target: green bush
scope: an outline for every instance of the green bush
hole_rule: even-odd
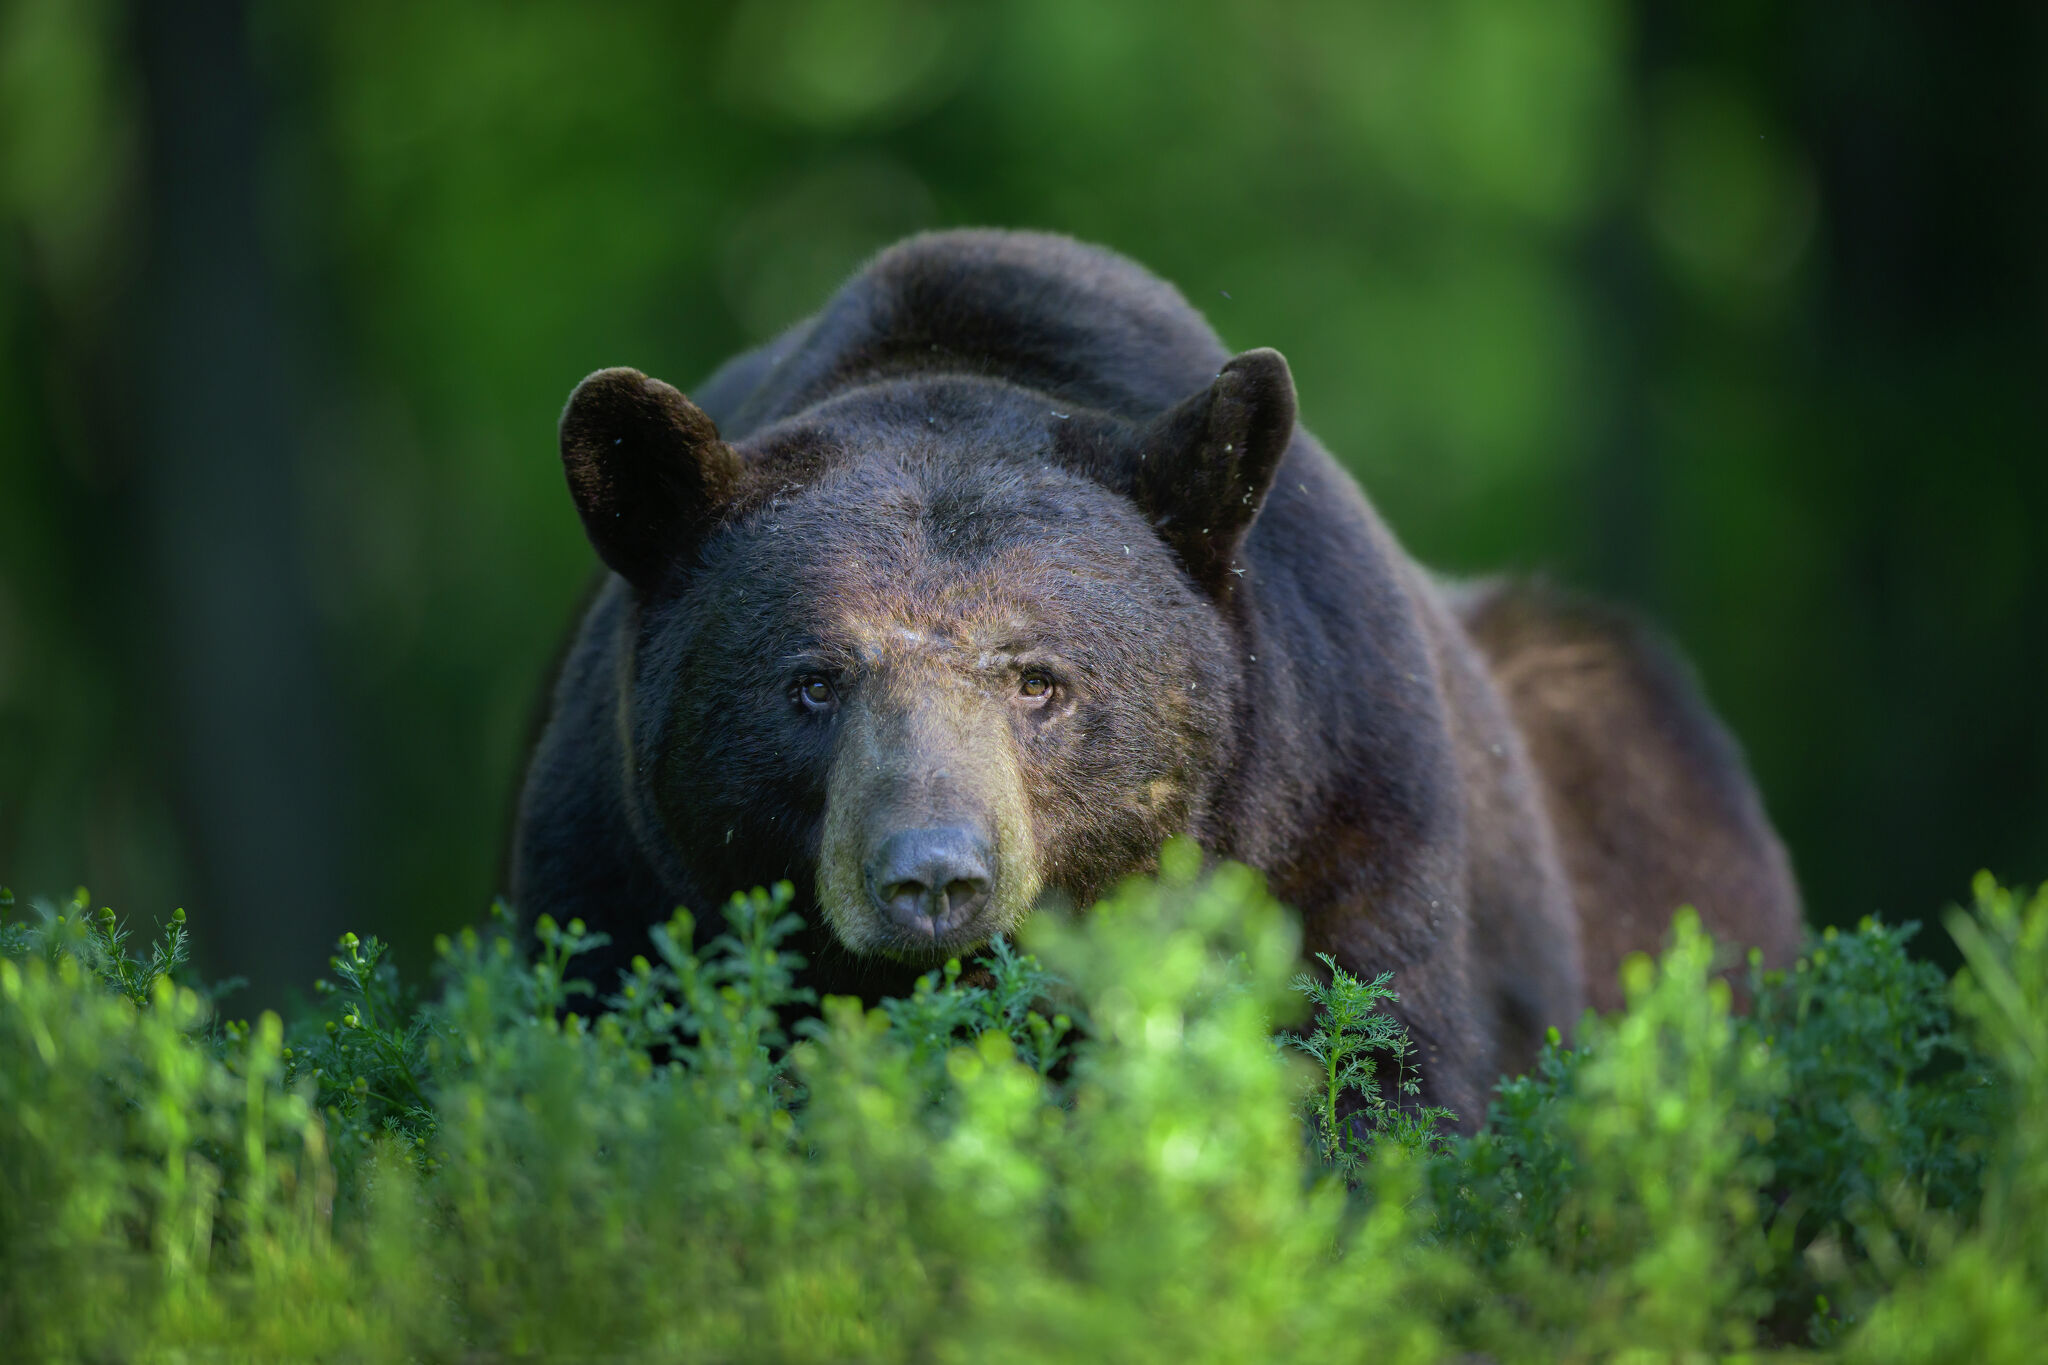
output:
[[[1748,972],[1743,1015],[1694,920],[1681,915],[1664,959],[1627,965],[1628,1008],[1547,1049],[1534,1076],[1504,1081],[1478,1135],[1461,1139],[1414,1101],[1409,1044],[1379,1008],[1399,982],[1299,975],[1296,932],[1253,873],[1170,848],[1159,882],[1131,884],[1078,920],[1041,915],[972,974],[933,973],[908,1000],[807,1002],[788,954],[787,889],[734,899],[727,935],[693,953],[687,915],[660,928],[595,1020],[569,1011],[584,928],[541,922],[530,953],[498,933],[443,944],[441,989],[423,1005],[403,991],[377,944],[343,938],[315,1019],[231,1024],[177,974],[185,938],[182,915],[138,958],[115,918],[78,898],[0,928],[0,1337],[20,1360],[968,1360],[1560,1359],[1801,1347],[1868,1361],[2031,1358],[2048,1325],[2048,892],[2026,901],[1981,879],[1974,909],[1948,920],[1967,965],[1952,984],[1904,951],[1910,930],[1875,925],[1820,939],[1792,973]]]

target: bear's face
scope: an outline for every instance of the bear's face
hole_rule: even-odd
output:
[[[606,419],[580,431],[577,400],[565,418],[565,455],[576,438],[600,461],[570,473],[594,541],[631,584],[638,604],[629,679],[630,797],[642,843],[680,884],[729,888],[785,878],[815,889],[818,908],[846,949],[921,963],[945,959],[1010,929],[1047,894],[1084,905],[1118,877],[1149,867],[1164,839],[1189,827],[1227,761],[1239,666],[1216,584],[1205,584],[1160,527],[1161,513],[1114,486],[1118,455],[1136,436],[1048,410],[1041,399],[996,385],[902,384],[858,392],[732,447],[670,442],[662,481],[634,485],[619,463],[665,424],[642,420],[652,384],[636,375]],[[653,546],[599,536],[637,525],[668,528]],[[1238,503],[1256,510],[1257,478]]]

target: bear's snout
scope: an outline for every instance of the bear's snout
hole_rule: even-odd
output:
[[[995,858],[987,840],[964,825],[899,830],[881,839],[865,861],[865,883],[870,902],[902,932],[937,946],[973,921],[988,903]]]
[[[818,866],[819,904],[840,943],[857,954],[875,954],[912,962],[937,963],[1010,931],[1032,909],[1041,885],[1020,757],[1008,706],[989,703],[980,690],[958,687],[951,671],[935,666],[913,669],[900,666],[871,672],[859,686],[849,687],[838,717],[836,749],[829,772]]]

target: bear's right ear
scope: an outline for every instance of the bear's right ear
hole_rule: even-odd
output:
[[[589,375],[571,394],[560,421],[560,444],[565,473],[589,539],[605,564],[642,592],[652,589],[670,563],[707,533],[736,490],[744,469],[740,457],[720,439],[714,421],[672,386],[629,368],[610,368]]]

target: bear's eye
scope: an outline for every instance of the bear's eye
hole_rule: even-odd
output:
[[[1047,673],[1033,670],[1024,674],[1019,682],[1019,694],[1027,700],[1042,702],[1051,696],[1055,685]]]
[[[797,699],[808,710],[816,712],[829,711],[835,703],[835,693],[830,681],[820,675],[810,675],[798,680],[795,691]]]

